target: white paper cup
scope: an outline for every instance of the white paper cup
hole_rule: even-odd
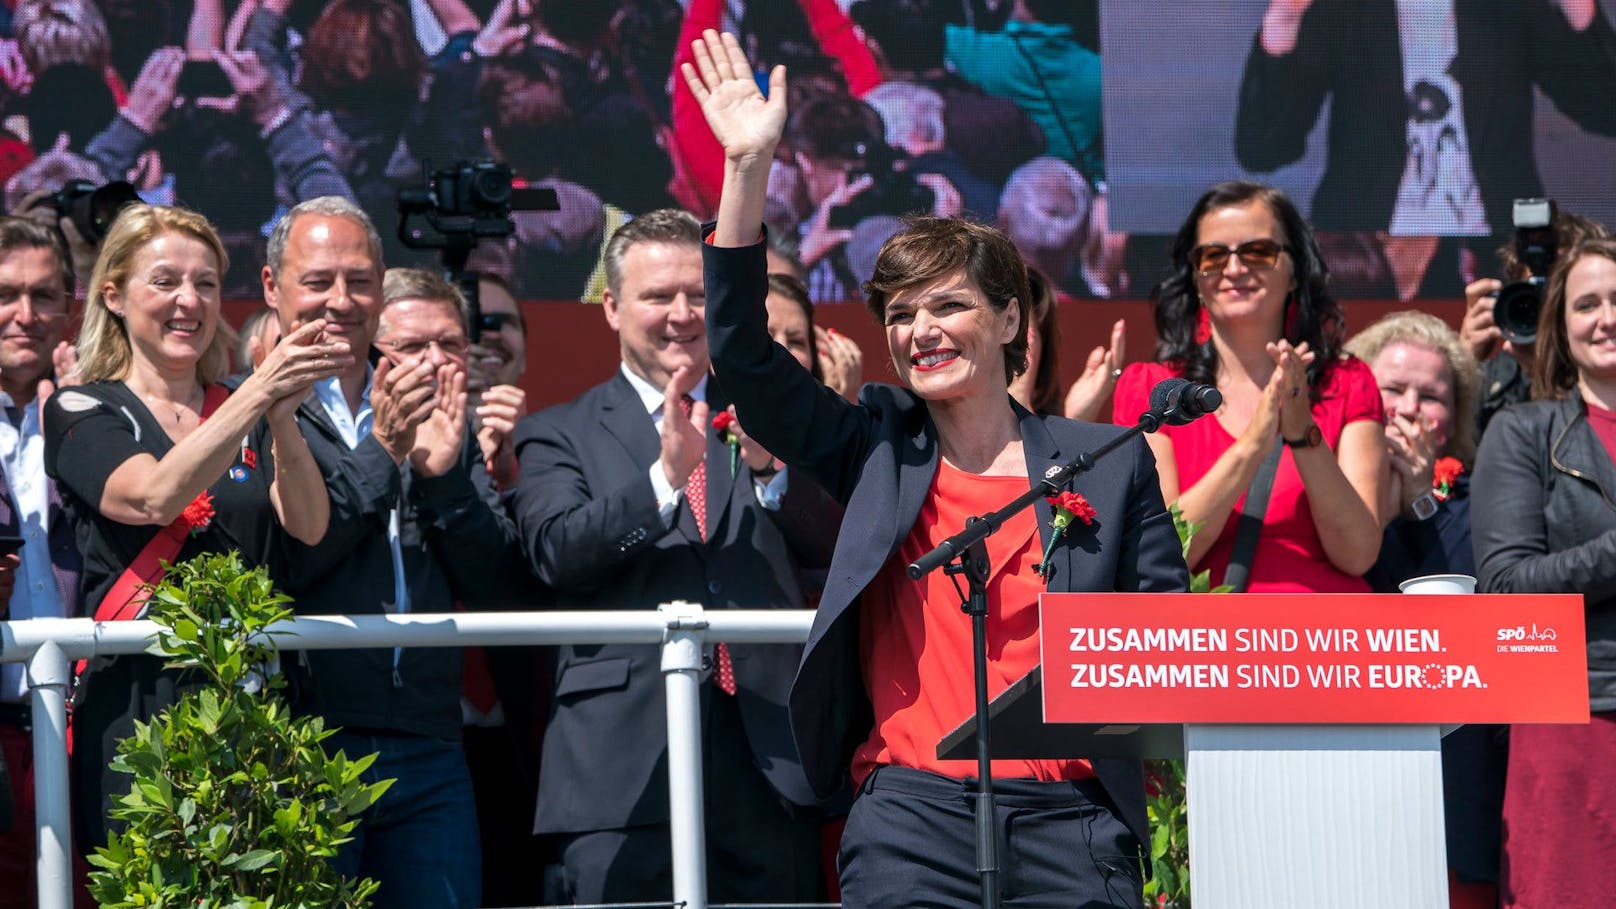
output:
[[[1461,574],[1434,574],[1408,579],[1399,585],[1401,591],[1406,594],[1424,595],[1433,594],[1471,594],[1475,592],[1477,578]]]

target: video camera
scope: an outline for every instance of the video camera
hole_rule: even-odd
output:
[[[60,217],[68,218],[83,238],[92,245],[98,246],[121,211],[127,206],[141,201],[133,186],[126,181],[115,181],[99,186],[87,180],[75,179],[68,182],[49,199]]]
[[[1548,274],[1557,255],[1558,239],[1553,224],[1557,208],[1551,199],[1514,199],[1512,218],[1515,230],[1514,244],[1517,261],[1530,272],[1528,278],[1506,284],[1499,292],[1493,306],[1494,320],[1507,340],[1516,345],[1528,345],[1535,342]]]
[[[920,184],[913,175],[898,167],[900,156],[892,147],[881,141],[856,141],[840,152],[840,157],[857,162],[847,175],[849,183],[865,175],[872,176],[872,185],[849,201],[832,209],[829,214],[828,225],[833,228],[851,228],[866,218],[879,215],[898,215],[932,211],[935,200],[933,191]]]
[[[482,321],[475,274],[466,272],[468,256],[482,238],[506,238],[516,231],[510,216],[513,211],[557,211],[561,207],[554,189],[518,186],[510,167],[490,160],[460,161],[447,168],[435,171],[425,164],[425,187],[398,191],[398,238],[410,249],[443,249],[442,260],[448,278],[459,286],[468,301],[468,336],[474,344],[480,339]],[[425,219],[425,227],[411,224],[416,217]]]

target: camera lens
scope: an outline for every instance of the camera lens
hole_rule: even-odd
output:
[[[471,196],[473,204],[477,207],[485,209],[500,209],[509,203],[512,190],[511,172],[507,169],[498,167],[478,168],[471,182]]]
[[[1539,317],[1543,302],[1544,278],[1534,276],[1524,281],[1514,282],[1504,286],[1498,295],[1493,308],[1494,320],[1507,340],[1517,345],[1532,344],[1536,339]]]

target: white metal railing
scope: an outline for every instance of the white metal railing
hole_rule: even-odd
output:
[[[699,695],[706,642],[753,643],[801,643],[807,640],[813,614],[810,610],[704,610],[697,604],[680,601],[661,605],[654,611],[583,611],[332,616],[303,616],[270,628],[280,650],[634,643],[659,644],[666,689],[673,884],[672,903],[691,909],[707,909]],[[71,829],[66,751],[66,702],[74,661],[97,656],[144,653],[155,639],[156,625],[149,621],[97,623],[90,619],[35,619],[0,623],[0,662],[25,662],[31,688],[36,805],[38,906],[42,909],[72,909]]]

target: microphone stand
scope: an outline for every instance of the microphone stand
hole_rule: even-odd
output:
[[[1073,478],[1092,469],[1095,462],[1143,433],[1156,431],[1177,407],[1176,399],[1166,409],[1156,406],[1142,414],[1135,425],[1094,451],[1082,453],[1066,464],[1049,468],[1038,484],[990,515],[969,517],[963,530],[945,540],[906,568],[910,579],[918,580],[941,566],[947,575],[964,575],[969,591],[960,609],[971,618],[972,629],[977,763],[977,790],[973,798],[982,909],[998,909],[1000,902],[996,808],[991,775],[991,746],[988,710],[986,621],[988,614],[987,582],[991,572],[985,542],[1004,522],[1040,499],[1054,495]]]

